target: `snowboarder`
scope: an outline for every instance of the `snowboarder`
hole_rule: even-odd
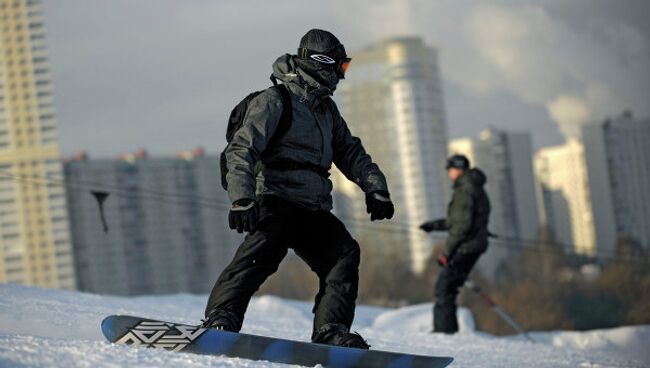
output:
[[[448,207],[447,219],[440,219],[423,223],[419,226],[424,232],[439,231],[448,231],[449,235],[446,242],[445,250],[438,258],[438,263],[442,268],[435,287],[434,332],[440,332],[452,334],[458,331],[458,324],[456,316],[456,299],[459,288],[463,286],[468,276],[481,254],[486,251],[488,244],[488,221],[490,210],[490,205],[488,197],[483,187],[486,182],[486,175],[477,168],[470,168],[470,161],[464,155],[455,155],[448,158],[446,166],[449,178],[453,181],[453,195]]]
[[[357,183],[366,194],[367,211],[373,220],[391,219],[394,210],[384,175],[365,150],[359,138],[352,136],[334,101],[330,97],[345,74],[350,61],[344,47],[334,35],[324,30],[312,29],[303,36],[296,55],[284,54],[274,62],[272,76],[283,83],[290,93],[291,124],[286,132],[271,142],[283,111],[283,98],[276,88],[269,88],[250,101],[243,122],[225,151],[227,170],[226,177],[228,192],[232,205],[229,216],[229,228],[248,233],[231,262],[220,275],[209,297],[203,326],[239,332],[250,299],[267,277],[274,273],[290,247],[319,277],[319,290],[315,298],[312,342],[368,349],[368,345],[360,335],[350,332],[357,296],[360,249],[341,221],[332,214],[332,184],[328,177],[333,162],[347,178]],[[260,162],[263,169],[256,170]]]

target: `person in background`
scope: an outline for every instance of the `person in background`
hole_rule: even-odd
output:
[[[434,231],[449,231],[445,249],[437,260],[442,269],[437,280],[435,288],[434,325],[433,332],[439,332],[452,334],[458,331],[458,324],[456,316],[457,305],[456,300],[459,290],[465,282],[469,274],[481,255],[488,249],[488,222],[490,211],[490,201],[484,189],[486,181],[486,176],[479,168],[471,168],[469,160],[464,155],[455,155],[448,158],[446,166],[449,178],[453,181],[453,196],[448,206],[447,217],[422,223],[419,228],[428,233]]]

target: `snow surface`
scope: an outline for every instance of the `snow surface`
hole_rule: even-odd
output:
[[[230,358],[169,352],[161,350],[136,348],[108,343],[101,334],[100,323],[105,316],[112,314],[127,314],[191,324],[196,324],[200,320],[207,297],[203,295],[180,294],[164,296],[124,297],[104,296],[75,292],[0,284],[0,367],[278,367],[287,365]],[[532,344],[517,336],[502,338],[474,331],[474,323],[470,311],[463,309],[459,310],[460,333],[450,336],[430,333],[432,304],[423,304],[396,309],[388,309],[362,306],[358,308],[353,330],[362,334],[375,349],[431,355],[454,356],[452,367],[572,367],[588,368],[613,367],[650,367],[650,326],[625,327],[584,332],[547,332],[531,333],[538,343]],[[311,303],[286,300],[271,296],[260,296],[252,300],[242,332],[308,341],[311,333]]]

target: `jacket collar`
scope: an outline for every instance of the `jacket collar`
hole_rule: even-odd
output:
[[[301,68],[295,64],[292,56],[288,54],[284,54],[277,59],[273,65],[273,76],[287,85],[290,90],[304,101],[308,101],[311,106],[315,106],[319,104],[322,99],[332,95],[332,91],[328,88],[322,85]]]

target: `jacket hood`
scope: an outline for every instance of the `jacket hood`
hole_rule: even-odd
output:
[[[467,186],[480,187],[484,186],[487,181],[486,175],[478,168],[473,168],[466,171],[459,177],[453,187]]]
[[[287,85],[295,92],[306,99],[312,100],[316,97],[320,97],[332,95],[333,91],[320,83],[303,69],[297,65],[292,55],[288,54],[285,54],[276,59],[276,60],[273,64],[273,76]],[[296,87],[291,88],[292,85]]]

